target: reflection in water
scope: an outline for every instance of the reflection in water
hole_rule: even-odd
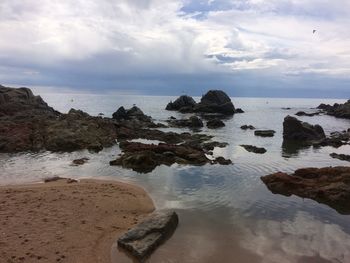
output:
[[[215,136],[213,140],[230,143],[226,148],[215,148],[214,155],[221,155],[232,160],[235,164],[230,166],[206,165],[201,167],[183,166],[176,164],[169,167],[161,165],[149,174],[140,174],[130,170],[110,166],[109,161],[114,160],[121,151],[118,146],[105,149],[97,154],[82,151],[70,153],[5,154],[0,154],[0,179],[2,184],[36,181],[48,176],[87,177],[114,178],[135,183],[144,187],[151,195],[158,209],[174,209],[178,212],[180,219],[179,227],[172,238],[153,255],[150,262],[236,262],[345,262],[350,262],[349,247],[350,217],[337,214],[333,209],[311,200],[303,199],[294,196],[288,197],[272,194],[260,180],[261,176],[280,171],[291,173],[298,168],[343,165],[349,164],[329,157],[330,152],[345,153],[349,152],[350,146],[345,146],[335,149],[330,147],[293,149],[288,146],[282,146],[282,124],[285,116],[323,103],[332,104],[337,101],[278,99],[269,99],[269,104],[263,99],[238,98],[233,100],[236,107],[242,108],[245,112],[225,121],[226,126],[220,129],[212,130],[203,127],[203,133]],[[66,112],[72,107],[79,108],[95,115],[102,111],[108,117],[120,106],[131,107],[134,103],[158,121],[165,120],[172,115],[178,118],[189,117],[175,112],[164,111],[165,104],[175,98],[165,97],[113,96],[85,96],[80,94],[73,98],[74,102],[69,104],[63,95],[43,96],[48,103],[61,111]],[[313,124],[318,123],[322,125],[326,133],[343,130],[349,127],[350,121],[325,115],[304,119]],[[253,131],[242,131],[239,126],[250,123],[259,129],[272,129],[276,131],[274,138],[262,138],[255,136]],[[239,144],[249,144],[268,149],[264,155],[258,155],[245,151]],[[72,160],[88,156],[90,162],[78,167],[70,166]],[[132,262],[127,258],[119,254],[113,254],[118,262]],[[189,131],[170,128],[165,131]],[[283,107],[293,107],[291,111],[280,109]]]
[[[305,150],[310,148],[312,146],[304,144],[295,142],[296,141],[283,140],[282,147],[282,157],[289,158],[297,157],[301,151]]]
[[[304,212],[298,212],[294,219],[286,220],[281,222],[272,220],[262,220],[249,224],[244,230],[244,234],[242,237],[241,245],[248,250],[254,251],[263,258],[263,262],[313,262],[324,262],[325,260],[331,262],[350,262],[350,235],[343,231],[339,226],[334,224],[321,222],[314,217]],[[311,261],[304,261],[302,260],[307,258]]]

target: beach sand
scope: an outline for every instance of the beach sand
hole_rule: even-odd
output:
[[[132,185],[113,181],[83,180],[77,183],[68,183],[66,179],[53,182],[26,185],[6,186],[0,186],[0,263],[23,262],[54,262],[85,263],[110,262],[112,245],[122,233],[126,231],[154,210],[153,202],[143,189]]]

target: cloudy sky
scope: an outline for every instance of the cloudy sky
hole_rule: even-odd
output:
[[[193,95],[199,95],[209,88],[225,89],[232,96],[322,97],[350,97],[350,0],[210,0],[204,1],[182,0],[0,0],[0,84],[53,87],[57,90],[71,89],[102,93],[107,92],[124,92],[147,94],[164,94],[177,95],[183,92]]]

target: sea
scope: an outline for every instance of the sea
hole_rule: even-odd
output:
[[[226,127],[211,130],[205,127],[196,132],[214,136],[213,140],[230,143],[226,148],[214,148],[214,156],[223,156],[232,160],[234,165],[214,165],[195,166],[185,165],[160,166],[150,173],[143,174],[119,167],[109,165],[109,161],[114,160],[121,151],[117,145],[105,149],[98,153],[91,153],[85,150],[69,153],[54,153],[50,152],[7,154],[0,154],[0,184],[12,184],[38,182],[44,178],[54,176],[77,178],[90,178],[113,179],[132,183],[143,187],[149,194],[158,210],[175,210],[179,216],[179,225],[174,235],[149,258],[148,262],[236,262],[241,263],[267,262],[288,262],[292,263],[305,262],[350,262],[350,215],[343,215],[328,206],[309,199],[305,199],[295,196],[288,197],[271,193],[259,177],[279,171],[291,173],[298,168],[334,166],[350,166],[349,162],[334,159],[329,156],[331,152],[350,154],[350,145],[334,148],[330,147],[314,148],[293,148],[282,146],[283,120],[287,115],[294,115],[297,111],[313,112],[320,103],[344,103],[346,100],[318,99],[250,98],[231,98],[236,108],[241,108],[246,112],[225,120]],[[96,116],[101,113],[108,118],[121,106],[128,108],[136,105],[157,122],[164,123],[171,116],[178,118],[185,118],[191,115],[164,110],[167,103],[177,97],[164,96],[57,94],[40,94],[48,104],[61,112],[68,112],[70,108],[80,109]],[[320,124],[328,135],[332,132],[350,129],[350,120],[324,115],[311,117],[298,117],[298,119],[314,124]],[[275,137],[267,138],[254,136],[254,131],[239,129],[243,124],[252,125],[259,129],[272,129],[276,131]],[[133,262],[114,245],[111,251],[112,262]],[[246,151],[240,144],[249,144],[266,148],[266,154],[255,154]],[[90,160],[82,166],[71,166],[71,160],[87,156]],[[163,131],[194,132],[188,129],[164,128]],[[146,143],[158,143],[145,140],[137,140]]]

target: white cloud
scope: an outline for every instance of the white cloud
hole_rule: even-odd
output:
[[[349,57],[350,53],[350,2],[343,0],[339,1],[315,0],[273,0],[207,1],[209,11],[203,12],[199,9],[190,14],[183,11],[189,1],[173,0],[168,1],[154,0],[84,0],[75,1],[69,0],[56,1],[44,0],[2,0],[0,4],[0,66],[26,68],[33,72],[41,72],[40,68],[64,69],[78,67],[80,71],[86,70],[89,74],[93,71],[119,74],[192,74],[209,72],[230,74],[239,71],[260,70],[271,70],[277,74],[287,75],[314,74],[347,77],[350,69]],[[226,9],[215,8],[225,2]],[[232,60],[221,61],[219,57]],[[30,74],[34,78],[39,74]],[[311,32],[317,30],[315,34]]]

